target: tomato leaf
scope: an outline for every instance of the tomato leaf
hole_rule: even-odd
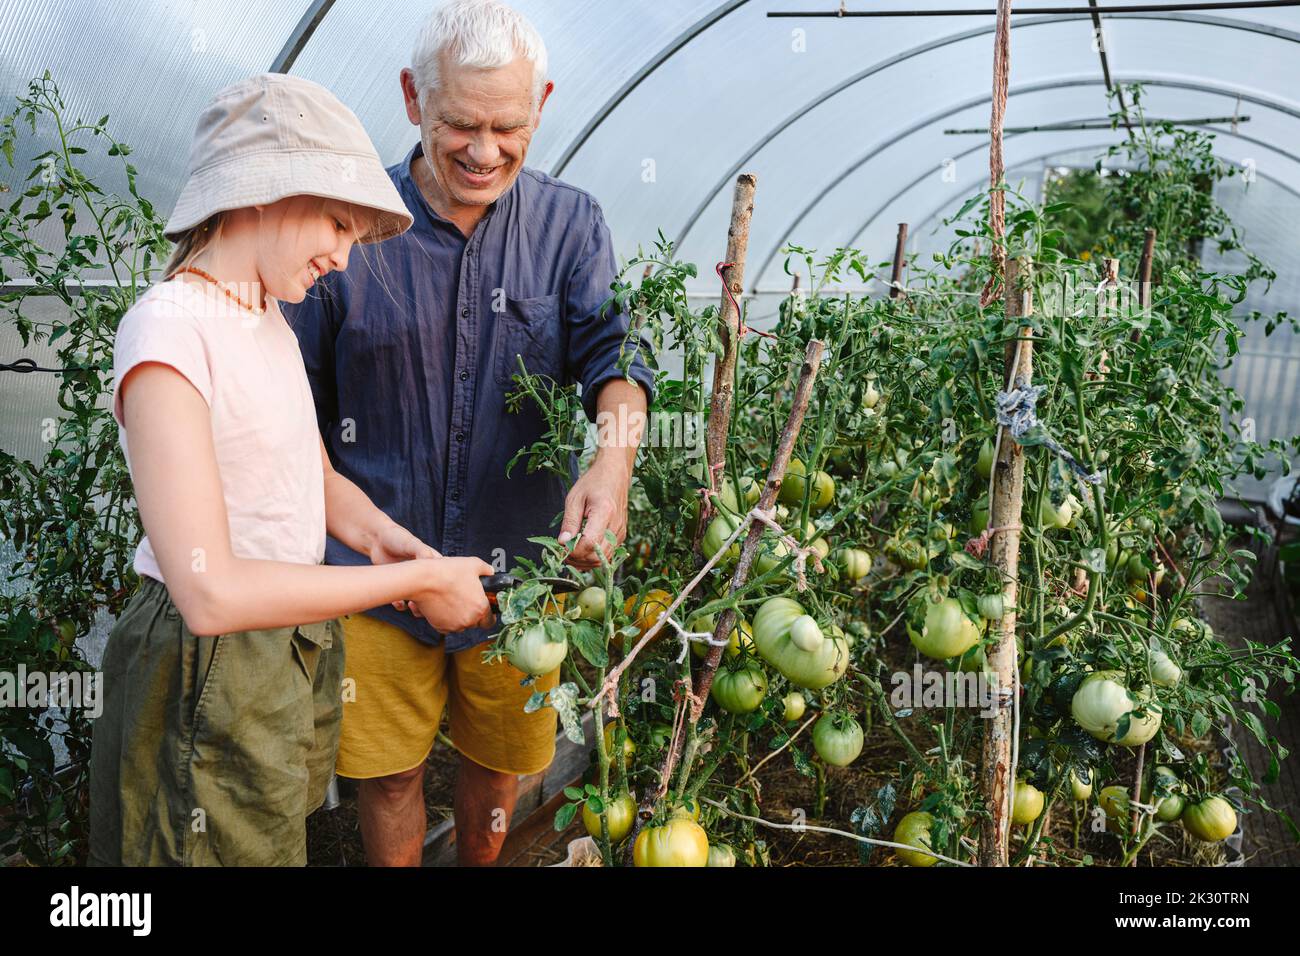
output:
[[[594,667],[601,668],[608,665],[609,659],[602,629],[591,620],[578,620],[571,626],[569,635],[573,645],[583,657]]]
[[[565,830],[572,822],[578,810],[580,803],[566,803],[557,810],[554,822],[554,829],[558,832]]]

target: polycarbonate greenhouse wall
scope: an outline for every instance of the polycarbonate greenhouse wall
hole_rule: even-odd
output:
[[[873,18],[769,18],[770,11],[834,11],[839,0],[602,0],[517,0],[546,39],[554,84],[528,163],[591,192],[601,201],[619,252],[628,257],[663,231],[700,270],[699,295],[716,296],[712,267],[722,256],[732,183],[738,171],[756,172],[759,183],[746,276],[754,316],[770,315],[791,285],[779,249],[787,242],[823,249],[852,244],[881,261],[891,256],[898,222],[910,223],[909,249],[926,261],[953,238],[941,221],[988,181],[988,134],[946,134],[989,125],[994,17],[990,14]],[[403,109],[398,79],[431,2],[203,0],[192,2],[0,0],[0,90],[6,101],[49,68],[75,116],[110,115],[115,136],[132,145],[144,195],[167,211],[181,186],[195,116],[216,89],[254,72],[285,69],[328,86],[361,117],[386,163],[397,162],[418,138]],[[1110,108],[1099,46],[1105,50],[1112,83],[1143,82],[1148,116],[1179,119],[1215,117],[1216,152],[1251,175],[1221,185],[1221,197],[1251,248],[1280,274],[1267,296],[1258,290],[1239,312],[1300,309],[1296,261],[1300,216],[1300,6],[1108,13],[1101,3],[1102,43],[1087,12],[1019,14],[1013,19],[1007,128],[1104,121]],[[1262,438],[1288,434],[1300,418],[1300,344],[1284,329],[1268,339],[1252,328],[1232,377]],[[1018,132],[1006,135],[1007,178],[1035,197],[1048,166],[1088,166],[1125,132],[1095,129]],[[51,400],[53,382],[7,375],[0,418],[0,443],[11,450],[28,444],[32,407]],[[992,10],[993,0],[856,0],[847,9]],[[0,336],[0,361],[19,355],[19,342],[7,332]],[[1073,0],[1036,0],[1034,7],[1080,8]],[[1206,245],[1206,265],[1220,265],[1212,245]]]

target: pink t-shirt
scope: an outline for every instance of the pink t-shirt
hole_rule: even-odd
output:
[[[312,564],[323,560],[326,534],[323,473],[314,404],[296,336],[287,324],[275,300],[268,297],[266,314],[259,316],[234,304],[217,287],[176,278],[152,286],[123,317],[115,338],[113,412],[119,426],[124,425],[119,385],[133,367],[146,361],[170,365],[192,383],[209,406],[212,434],[228,518],[233,553],[241,558]],[[137,573],[164,580],[147,535],[139,543],[133,564]],[[131,460],[127,431],[122,426],[118,432],[129,469]]]

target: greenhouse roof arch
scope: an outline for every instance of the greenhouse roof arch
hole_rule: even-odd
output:
[[[777,123],[761,138],[742,153],[741,158],[728,169],[687,219],[677,234],[677,246],[681,243],[718,193],[726,190],[745,165],[770,142],[809,112],[817,108],[842,91],[897,63],[973,37],[992,36],[995,27],[991,24],[940,37],[893,56],[856,73],[823,92]],[[1165,13],[1130,13],[1112,15],[1122,19],[1179,21],[1260,34],[1300,44],[1300,32],[1276,26],[1193,12],[1169,12]],[[1046,24],[1090,19],[1084,15],[1047,15],[1013,20],[1010,26],[1014,38],[1016,30]],[[605,117],[603,112],[598,118],[597,123]]]
[[[789,237],[809,246],[839,245],[908,193],[919,170],[933,165],[935,138],[915,117],[923,113],[938,123],[955,101],[988,105],[994,19],[944,15],[867,19],[824,17],[836,0],[631,0],[616,5],[590,0],[513,0],[548,41],[556,89],[531,148],[529,163],[591,192],[602,203],[619,253],[626,255],[663,229],[685,258],[704,261],[721,254],[731,182],[740,171],[755,171],[759,179],[752,260],[756,265]],[[109,113],[119,138],[134,146],[142,190],[160,210],[168,208],[181,187],[194,117],[213,91],[252,72],[280,68],[325,84],[361,117],[385,162],[397,162],[417,139],[403,109],[396,77],[434,0],[301,0],[296,6],[244,0],[221,6],[91,0],[90,11],[104,27],[89,37],[83,29],[86,5],[0,0],[0,89],[13,96],[47,66],[64,89],[70,108],[88,117]],[[1295,186],[1294,156],[1300,153],[1300,99],[1292,65],[1300,33],[1300,6],[1186,10],[1115,11],[1098,4],[1112,81],[1150,80],[1152,115],[1174,105],[1203,109],[1239,98],[1255,112],[1240,139],[1277,158],[1269,176]],[[1102,116],[1108,111],[1099,51],[1092,49],[1092,17],[1073,0],[1054,0],[1061,11],[1014,15],[1011,24],[1011,93],[1007,126],[1024,126],[1025,90],[1042,91],[1037,115]],[[844,208],[833,188],[821,204],[809,201],[828,186],[818,173],[870,148],[892,168],[874,175]],[[915,8],[987,10],[991,0],[909,0]],[[638,176],[647,157],[657,160],[659,189],[646,189]],[[799,147],[801,139],[825,140],[829,128],[836,148],[824,156]],[[957,140],[949,150],[974,168],[982,149]],[[1062,75],[1087,86],[1086,100],[1070,97]],[[791,47],[793,33],[806,35],[808,55],[799,58]],[[807,18],[773,19],[768,14],[803,7]],[[799,210],[794,236],[776,235]],[[161,90],[168,93],[167,109],[149,109]],[[1052,133],[1040,151],[1064,141]],[[751,281],[761,281],[764,269],[749,269]],[[892,143],[883,155],[871,143]]]
[[[971,108],[989,103],[990,96],[978,96],[950,106],[897,131],[878,143],[822,186],[778,235],[753,275],[757,280],[766,275],[779,251],[789,241],[796,240],[796,230],[814,209],[820,204],[843,182],[867,163],[913,134]],[[1127,83],[1139,82],[1147,86],[1166,87],[1238,98],[1262,107],[1275,110],[1294,119],[1300,119],[1300,109],[1284,102],[1260,96],[1247,90],[1230,90],[1192,81],[1143,75],[1118,77],[1116,82]],[[1062,77],[1008,89],[1008,113],[1012,110],[1011,101],[1015,96],[1073,87],[1098,85],[1103,81],[1093,77]],[[1007,140],[1018,134],[1008,133]]]

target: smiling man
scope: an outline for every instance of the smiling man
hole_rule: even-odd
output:
[[[384,512],[446,555],[474,555],[498,564],[538,553],[527,537],[555,532],[553,521],[562,509],[561,541],[580,535],[570,561],[583,569],[597,566],[606,528],[623,540],[637,433],[599,448],[591,467],[570,485],[545,472],[505,474],[517,449],[543,439],[546,427],[536,408],[508,414],[505,400],[520,358],[529,372],[580,383],[587,416],[635,422],[650,402],[654,376],[638,358],[620,371],[620,355],[649,345],[628,333],[626,316],[600,314],[616,272],[610,237],[598,203],[588,194],[525,166],[528,148],[553,85],[547,80],[545,45],[529,22],[498,0],[456,0],[435,11],[419,34],[411,66],[400,74],[407,116],[420,130],[420,142],[389,173],[416,220],[411,230],[318,282],[307,302],[290,314],[301,344],[327,448],[336,469],[364,489]],[[553,709],[523,713],[531,689],[508,664],[482,665],[484,629],[441,635],[410,613],[386,606],[346,620],[347,668],[354,692],[345,696],[338,773],[360,780],[359,807],[367,858],[375,865],[419,865],[424,834],[423,769],[445,707],[461,761],[454,800],[458,856],[463,865],[495,863],[514,806],[517,776],[542,770],[553,758],[556,721]],[[355,564],[368,558],[330,539],[326,561]],[[539,690],[555,686],[558,671],[538,680]]]

